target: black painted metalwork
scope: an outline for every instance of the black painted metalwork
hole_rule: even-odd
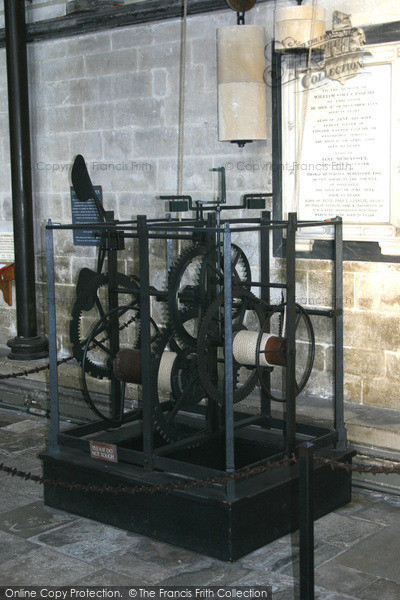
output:
[[[337,217],[337,223],[334,233],[334,247],[335,251],[334,270],[334,279],[333,298],[335,315],[334,318],[334,337],[335,341],[334,370],[335,375],[334,386],[334,424],[335,428],[338,432],[338,441],[336,446],[338,450],[343,450],[347,445],[347,435],[345,426],[344,409],[344,383],[343,360],[343,307],[344,303],[343,292],[343,226],[341,217]]]
[[[305,442],[299,446],[299,522],[300,547],[299,549],[300,557],[300,600],[314,600],[314,459],[314,447],[312,443]]]
[[[207,218],[176,220],[165,219],[149,220],[143,215],[130,222],[110,222],[92,226],[110,239],[125,241],[138,238],[140,318],[141,325],[142,409],[133,412],[130,419],[118,428],[108,429],[107,423],[98,421],[57,434],[58,409],[55,402],[51,440],[61,448],[61,463],[56,462],[53,449],[44,459],[46,467],[51,472],[50,463],[65,472],[62,465],[87,464],[90,440],[114,444],[118,450],[118,466],[108,465],[107,472],[114,482],[126,472],[136,480],[148,477],[152,484],[180,477],[201,479],[244,472],[249,473],[244,482],[230,481],[206,490],[192,491],[179,496],[185,511],[205,511],[209,519],[209,509],[223,511],[229,507],[229,516],[223,515],[224,523],[214,527],[222,536],[215,542],[214,531],[209,533],[213,540],[207,553],[232,561],[276,536],[297,528],[297,513],[278,517],[283,495],[292,494],[299,474],[290,469],[279,475],[252,476],[252,469],[297,451],[299,444],[309,442],[322,454],[351,457],[347,446],[339,452],[340,430],[297,422],[296,416],[295,336],[298,313],[295,301],[295,237],[298,226],[314,227],[316,222],[297,222],[296,214],[291,214],[288,221],[271,221],[269,213],[263,213],[260,218],[221,220],[219,212],[209,207]],[[165,301],[168,291],[151,288],[149,278],[149,245],[152,239],[164,239],[167,247],[172,232],[186,239],[199,239],[208,249],[205,255],[210,264],[206,279],[206,298],[198,304],[201,325],[206,329],[205,316],[211,303],[217,307],[210,332],[210,344],[216,346],[210,354],[209,375],[222,392],[216,401],[202,388],[193,404],[188,401],[183,410],[174,410],[173,394],[161,405],[166,419],[171,413],[182,435],[165,442],[158,433],[154,404],[157,390],[158,364],[155,359],[157,343],[152,348],[151,327],[151,301]],[[270,283],[269,240],[276,229],[285,231],[287,241],[286,274],[279,288],[286,292],[286,302],[278,309],[286,312],[286,364],[285,391],[287,395],[286,414],[283,420],[272,418],[266,397],[261,396],[261,410],[254,415],[234,409],[237,370],[233,350],[235,332],[245,324],[234,317],[251,301],[271,308]],[[231,233],[256,231],[260,241],[261,279],[245,283],[260,289],[260,300],[241,287],[232,289],[233,273]],[[349,474],[330,474],[328,467],[322,477],[324,492],[318,492],[324,499],[318,503],[321,514],[349,499]],[[160,524],[161,513],[152,515],[135,503],[135,508],[150,528],[137,525],[136,530],[156,535],[169,528]],[[50,504],[79,511],[76,499],[56,497],[48,489],[45,496]],[[162,538],[185,545],[194,542],[188,531],[160,534]],[[75,225],[61,226],[49,223],[46,236],[48,257],[52,252],[52,232],[58,230],[73,230]],[[197,349],[184,352],[169,335],[167,345],[183,361]],[[337,230],[337,257],[340,263],[341,221],[335,218],[329,225]],[[259,492],[272,505],[260,511],[252,502]],[[341,306],[339,301],[323,313],[327,317],[341,317]],[[110,512],[95,509],[96,516],[105,522],[116,522]],[[240,523],[250,523],[254,540],[247,540]],[[340,425],[340,405],[343,399],[339,396],[335,406],[336,416],[335,425]],[[268,531],[258,536],[254,519],[264,523]],[[336,292],[340,293],[341,263],[335,273]],[[163,500],[159,506],[173,513],[170,501],[162,495]],[[116,257],[107,260],[110,278],[110,269],[116,270]],[[127,291],[109,284],[116,297]],[[94,474],[103,470],[95,460],[90,470]],[[50,311],[55,309],[55,297],[49,294]],[[53,357],[52,361],[53,393],[56,367]],[[327,503],[326,489],[335,486]],[[55,289],[49,268],[49,289]],[[273,518],[266,522],[264,517],[271,509]],[[88,506],[89,500],[80,499],[81,506]],[[202,544],[194,544],[199,551],[204,551]],[[339,351],[338,366],[343,358]],[[340,344],[340,334],[335,340]]]
[[[286,397],[286,447],[289,455],[294,452],[296,443],[296,431],[295,427],[296,419],[296,347],[295,343],[296,327],[295,281],[295,242],[297,227],[297,215],[290,213],[287,230],[287,243],[286,266],[287,275],[286,306],[286,376],[285,381],[286,389],[285,393]]]
[[[270,233],[267,229],[260,232],[260,285],[261,289],[260,298],[269,306],[271,302],[271,295],[270,290],[272,285],[270,281]],[[260,393],[261,413],[266,416],[270,417],[271,413],[271,401],[267,394],[266,394],[263,386],[260,387]],[[260,225],[265,227],[271,220],[271,211],[262,211]],[[265,385],[269,391],[271,388],[271,375],[269,371],[265,371],[262,376],[264,385]],[[267,334],[270,330],[270,318],[268,317],[265,327]]]
[[[57,347],[56,307],[55,286],[54,255],[53,229],[51,227],[52,223],[49,219],[45,234],[46,238],[46,262],[47,284],[48,320],[49,349],[50,377],[50,424],[48,442],[49,451],[58,451],[59,420],[59,399],[58,388]]]
[[[6,40],[10,150],[14,240],[17,336],[8,342],[11,352],[8,358],[19,360],[33,360],[48,356],[48,344],[46,339],[38,334],[37,321],[35,277],[35,254],[33,224],[33,209],[29,110],[28,72],[27,61],[25,10],[25,0],[4,0]]]
[[[138,226],[139,244],[140,284],[141,341],[142,363],[142,394],[146,400],[143,404],[143,444],[144,464],[145,470],[152,470],[153,466],[153,450],[154,446],[153,433],[153,415],[154,411],[153,400],[153,387],[157,382],[152,381],[151,364],[151,346],[150,323],[149,266],[149,253],[147,220],[145,215],[139,215],[137,222]]]
[[[224,408],[225,416],[225,434],[226,456],[226,473],[231,474],[235,472],[235,450],[234,427],[234,391],[233,350],[232,308],[232,289],[231,236],[229,223],[224,224],[223,243],[224,275],[223,285],[224,289],[224,350],[225,372],[225,404]],[[229,502],[234,498],[235,484],[234,480],[227,483],[227,498]]]

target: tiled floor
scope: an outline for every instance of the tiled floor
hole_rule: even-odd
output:
[[[45,507],[42,500],[42,488],[38,485],[0,473],[0,585],[139,585],[151,584],[174,585],[273,585],[273,600],[290,600],[298,598],[296,579],[298,575],[298,539],[296,535],[287,536],[230,565],[133,534]],[[400,498],[355,489],[353,503],[315,523],[317,600],[398,600],[400,596]],[[41,471],[37,455],[45,445],[47,421],[0,410],[0,462],[34,472]]]

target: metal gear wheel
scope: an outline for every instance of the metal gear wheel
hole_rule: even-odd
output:
[[[188,348],[195,349],[197,343],[198,327],[207,306],[207,283],[209,276],[217,287],[223,285],[223,266],[213,265],[209,259],[211,254],[215,252],[216,248],[207,251],[205,245],[195,245],[188,248],[181,254],[169,272],[168,283],[168,300],[167,298],[169,320],[178,339]],[[250,289],[251,279],[251,270],[247,257],[241,248],[232,243],[232,279],[234,285],[240,285],[245,289]],[[187,317],[187,309],[193,309],[193,320],[182,320]],[[223,255],[220,260],[223,264]]]
[[[82,392],[85,399],[92,411],[106,423],[109,427],[118,427],[139,415],[141,409],[131,411],[128,413],[124,413],[125,395],[126,386],[124,382],[119,382],[119,390],[118,395],[119,411],[118,415],[105,414],[96,404],[93,400],[88,386],[86,378],[88,371],[86,367],[86,363],[88,359],[88,352],[96,343],[96,338],[104,334],[108,330],[111,319],[116,313],[118,319],[125,315],[130,311],[136,312],[137,309],[131,303],[125,306],[120,306],[113,309],[104,314],[96,323],[88,337],[82,351],[82,370],[81,374],[82,388]],[[101,342],[97,342],[101,347],[107,357],[105,366],[109,371],[109,378],[111,379],[113,367],[113,361],[117,356]],[[110,405],[110,411],[114,412],[115,407]]]
[[[107,298],[102,298],[102,289],[106,290],[108,283],[108,276],[102,273],[92,274],[85,286],[80,278],[77,288],[78,294],[71,313],[70,326],[70,338],[73,354],[78,363],[82,366],[83,352],[88,338],[94,326],[107,312],[106,306]],[[85,362],[85,371],[93,377],[101,379],[110,377],[111,369],[106,353],[94,342],[93,346],[88,352]],[[128,294],[139,289],[135,278],[118,273],[118,288]],[[139,297],[137,293],[132,298],[131,309],[137,311],[137,318],[132,320],[136,323],[139,313]],[[139,332],[136,332],[134,345]],[[105,329],[100,333],[105,335]]]
[[[209,355],[214,351],[220,366],[224,364],[224,295],[220,294],[208,308],[200,325],[197,346],[199,377],[207,396],[222,405],[225,399],[224,386],[224,375],[220,373],[215,373],[215,378],[210,375],[210,364],[214,359]],[[233,330],[238,331],[251,327],[257,330],[262,327],[267,316],[265,304],[250,292],[241,288],[233,288],[232,292]],[[239,402],[248,396],[257,384],[258,378],[256,367],[242,366],[234,360],[233,372],[234,378],[234,403]]]

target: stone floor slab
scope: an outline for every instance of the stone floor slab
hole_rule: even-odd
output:
[[[25,494],[18,494],[14,492],[9,491],[4,485],[2,481],[0,481],[0,521],[2,518],[2,513],[5,513],[27,505],[32,503],[33,499]]]
[[[15,558],[20,557],[36,548],[35,544],[23,539],[13,535],[0,531],[0,564],[4,562]]]
[[[396,506],[384,501],[379,501],[371,506],[361,510],[354,515],[354,519],[360,519],[373,522],[382,526],[391,525],[395,525],[400,526],[400,506]]]
[[[243,567],[252,570],[260,570],[269,572],[276,570],[275,565],[280,561],[284,559],[291,554],[291,546],[292,544],[290,536],[285,536],[285,537],[275,541],[259,549],[244,557],[236,564],[240,564]]]
[[[336,510],[336,514],[343,514],[349,516],[356,514],[361,510],[368,507],[372,506],[377,502],[382,500],[382,494],[368,491],[359,488],[355,489],[353,487],[352,494],[352,501],[346,505]]]
[[[0,563],[0,581],[6,586],[21,585],[26,586],[31,585],[46,586],[51,585],[53,586],[70,585],[79,579],[84,579],[97,569],[93,566],[84,562],[44,548],[38,548],[28,553],[23,556]]]
[[[90,574],[81,579],[74,582],[74,586],[97,586],[101,587],[106,586],[134,586],[135,584],[133,578],[124,575],[118,572],[114,572],[110,570],[106,569],[102,569]]]
[[[339,564],[332,564],[331,560],[315,570],[315,582],[316,586],[330,590],[340,592],[358,597],[360,592],[369,584],[376,581],[376,577],[360,571],[343,566]]]
[[[342,548],[350,547],[362,539],[380,531],[381,525],[375,523],[363,521],[335,513],[332,513],[315,522],[315,540]]]
[[[187,571],[181,574],[163,580],[159,585],[170,586],[189,586],[194,584],[200,586],[226,586],[235,584],[238,585],[255,585],[254,581],[253,584],[240,582],[246,577],[255,578],[261,577],[261,573],[252,572],[239,566],[227,564],[228,565],[215,565],[195,571]],[[265,582],[265,575],[262,576]]]
[[[396,582],[389,580],[380,578],[371,584],[366,587],[362,592],[361,600],[399,600],[400,596],[400,584]]]
[[[87,562],[97,562],[99,558],[123,549],[131,547],[135,542],[135,538],[124,531],[97,522],[84,519],[78,519],[69,524],[31,538],[33,542],[56,550],[64,554],[78,558]]]
[[[334,563],[358,570],[374,576],[392,580],[400,584],[399,554],[400,550],[400,527],[386,527],[380,531],[355,545],[334,559]]]
[[[41,500],[43,497],[43,486],[35,482],[14,476],[6,475],[7,481],[0,477],[0,486],[2,485],[9,493],[27,496],[31,502],[35,500]],[[36,475],[41,476],[42,472],[40,468],[35,468],[28,471]],[[1,497],[1,489],[0,491],[0,499]]]
[[[299,551],[298,547],[292,547],[291,552],[287,553],[283,558],[274,565],[274,570],[297,579],[299,576]],[[320,542],[315,542],[315,553],[314,558],[315,562],[315,566],[318,566],[337,556],[342,550],[336,546],[334,546]]]
[[[49,510],[42,502],[34,502],[7,512],[1,514],[0,523],[0,530],[4,531],[25,539],[28,539],[37,535],[56,528],[73,520],[76,518],[60,511]]]
[[[156,548],[152,561],[141,557],[137,551],[137,546],[132,550],[125,550],[100,558],[97,562],[97,566],[121,573],[132,578],[135,585],[155,585],[164,580],[181,574],[190,571],[194,572],[209,567],[212,560],[178,548],[171,547],[166,544],[157,544],[167,547],[162,550]]]

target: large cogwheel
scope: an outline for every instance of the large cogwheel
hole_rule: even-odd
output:
[[[224,295],[220,294],[209,307],[206,312],[199,328],[197,347],[199,378],[207,396],[222,405],[225,400],[224,385],[225,381],[224,374]],[[262,328],[267,315],[265,305],[249,291],[239,288],[233,288],[232,297],[233,332],[248,329],[258,331]],[[257,384],[258,376],[256,367],[241,365],[234,360],[233,366],[234,388],[234,403],[239,402],[248,396]],[[217,362],[218,368],[213,370],[213,365]]]
[[[217,252],[217,247],[206,250],[205,245],[195,245],[188,248],[181,254],[169,272],[168,285],[168,313],[170,322],[177,337],[188,348],[196,349],[198,333],[198,327],[208,303],[209,285],[213,286],[218,292],[223,285],[223,254],[220,255],[220,264],[216,262]],[[239,285],[245,289],[250,289],[251,281],[251,271],[249,263],[243,250],[233,243],[231,261],[233,285]],[[193,310],[193,318],[184,320],[187,316],[187,310]]]
[[[100,273],[92,276],[86,285],[79,288],[80,292],[76,299],[71,313],[70,328],[70,338],[73,354],[78,363],[82,364],[84,349],[88,338],[94,326],[107,312],[107,293],[108,277],[104,274]],[[85,362],[85,372],[98,379],[109,378],[112,370],[104,345],[107,345],[108,334],[107,327],[109,322],[105,322],[104,328],[99,333],[99,339],[95,339],[92,346],[87,355]],[[130,312],[126,317],[129,321],[138,325],[139,307],[139,296],[133,292],[138,291],[138,285],[135,279],[118,272],[118,289],[124,292],[124,304],[128,299],[132,299]],[[131,336],[133,340],[132,346],[136,344],[138,333],[138,328]],[[120,325],[120,330],[124,330],[124,325]],[[129,298],[129,293],[133,294]]]
[[[187,248],[177,259],[169,272],[168,281],[168,296],[167,301],[169,321],[178,339],[187,347],[192,348],[195,346],[197,335],[197,325],[196,321],[200,310],[199,301],[199,275],[203,259],[206,251],[204,246],[199,245],[195,245]],[[186,315],[187,310],[192,310],[193,320],[184,320],[182,315]]]

